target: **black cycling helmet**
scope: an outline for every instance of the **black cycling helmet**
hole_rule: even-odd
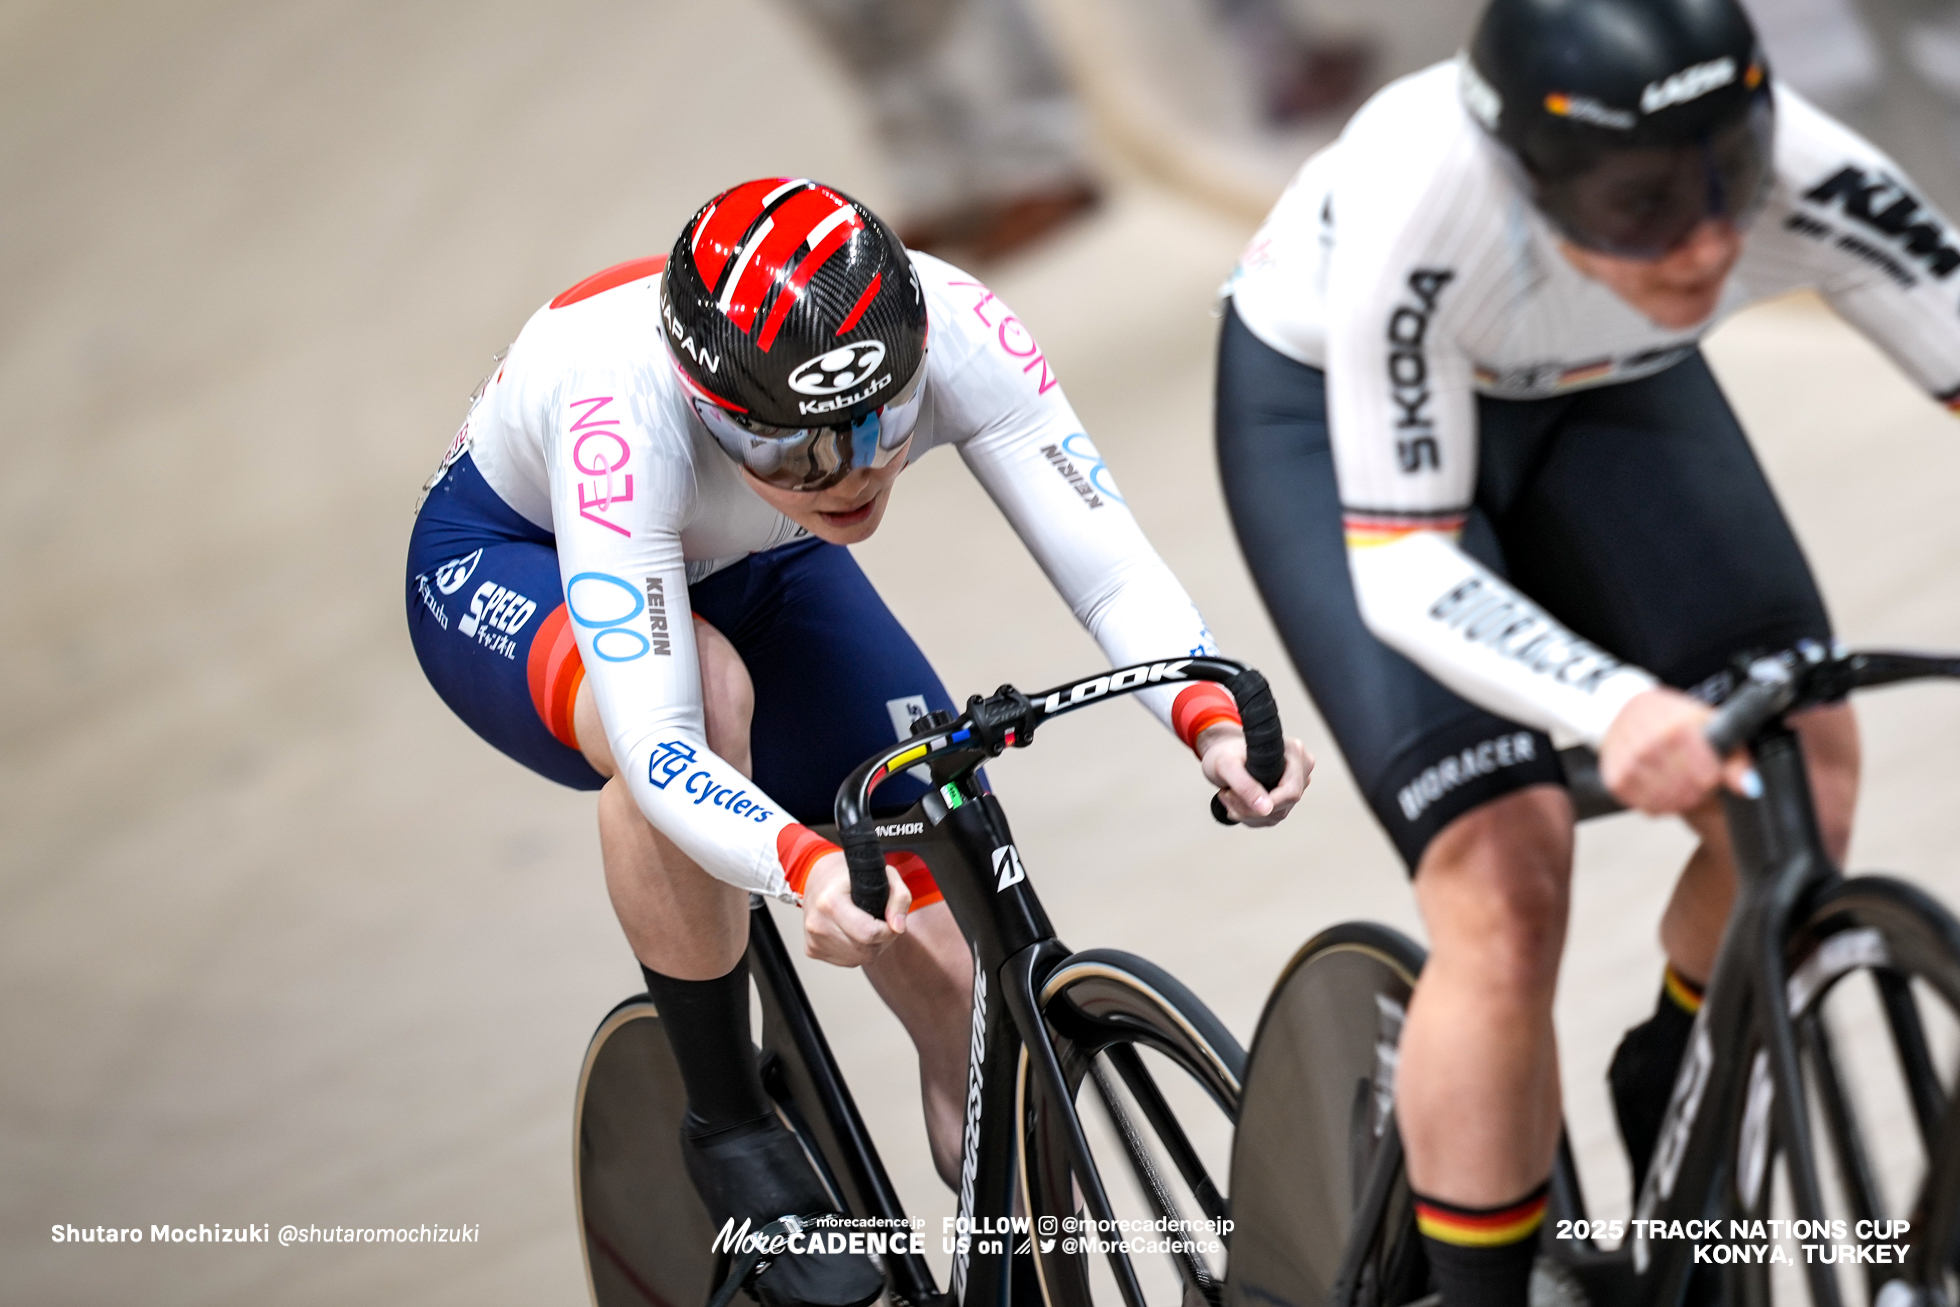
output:
[[[897,456],[910,438],[921,403],[927,317],[923,292],[906,251],[889,227],[862,205],[839,192],[806,179],[769,178],[746,182],[715,197],[693,216],[674,245],[663,278],[661,311],[670,349],[694,409],[725,451],[765,482],[787,489],[814,490],[833,484],[857,467],[881,467]]]
[[[1657,258],[1679,244],[1706,217],[1745,223],[1758,209],[1770,182],[1774,119],[1768,73],[1754,29],[1736,0],[1491,0],[1461,64],[1464,104],[1518,166],[1541,211],[1574,243],[1622,257]]]

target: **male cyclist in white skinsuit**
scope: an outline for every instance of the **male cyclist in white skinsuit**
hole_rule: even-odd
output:
[[[926,713],[953,707],[931,668],[842,547],[872,535],[900,472],[936,445],[956,447],[1114,664],[1214,650],[1199,613],[1140,532],[1029,330],[985,287],[944,262],[906,252],[874,214],[807,179],[749,181],[714,198],[687,225],[669,256],[606,269],[534,314],[480,395],[421,507],[410,547],[407,600],[416,653],[436,690],[473,729],[519,762],[566,784],[598,791],[605,879],[688,1086],[684,1156],[714,1220],[766,1222],[829,1207],[817,1178],[765,1098],[751,1049],[744,953],[750,891],[801,901],[810,954],[865,971],[919,1046],[929,1134],[942,1176],[957,1173],[971,959],[928,873],[893,878],[886,918],[876,921],[852,905],[843,854],[815,834],[844,775]],[[1246,774],[1244,737],[1228,694],[1200,685],[1143,692],[1146,704],[1191,748],[1232,815],[1257,826],[1279,821],[1303,793],[1310,764],[1297,740],[1287,742],[1287,772],[1269,794]],[[856,1307],[880,1293],[882,1278],[863,1257],[798,1254],[778,1259],[756,1283],[764,1303]],[[900,777],[879,794],[902,808],[918,798],[919,782]],[[938,540],[966,568],[979,563],[953,526]]]
[[[1631,1161],[1644,1172],[1733,891],[1726,831],[1713,795],[1724,767],[1702,738],[1708,706],[1734,656],[1832,635],[1807,564],[1697,346],[1717,319],[1756,300],[1811,286],[1940,402],[1960,408],[1960,241],[1890,160],[1773,80],[1734,0],[1492,0],[1464,57],[1394,83],[1362,109],[1337,143],[1307,164],[1247,251],[1231,286],[1218,381],[1218,453],[1239,539],[1284,639],[1371,804],[1410,867],[1433,949],[1402,1034],[1396,1102],[1426,1247],[1447,1307],[1516,1307],[1524,1295],[1561,1116],[1551,1006],[1564,932],[1574,819],[1554,745],[1596,746],[1607,785],[1632,808],[1683,815],[1701,838],[1662,920],[1669,969],[1656,1015],[1623,1042],[1610,1078]],[[1849,708],[1833,704],[1799,721],[1827,843],[1841,857],[1855,797],[1859,744]]]

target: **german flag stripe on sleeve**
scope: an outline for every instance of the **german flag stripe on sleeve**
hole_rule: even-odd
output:
[[[1367,509],[1346,509],[1343,515],[1346,542],[1349,548],[1370,548],[1392,543],[1418,532],[1442,532],[1454,536],[1460,533],[1468,514],[1463,510],[1447,510],[1439,512],[1397,512]]]
[[[1935,397],[1953,413],[1960,414],[1960,386]]]

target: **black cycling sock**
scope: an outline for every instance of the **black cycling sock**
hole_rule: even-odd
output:
[[[696,1139],[770,1117],[774,1113],[761,1081],[751,1038],[748,971],[744,959],[724,976],[704,982],[671,978],[642,966],[642,971],[685,1084],[689,1106],[682,1133]]]
[[[1633,1189],[1636,1200],[1646,1177],[1678,1071],[1684,1057],[1702,997],[1702,988],[1680,975],[1670,964],[1664,972],[1662,989],[1653,1016],[1626,1032],[1610,1064],[1608,1079],[1619,1128],[1633,1172]]]
[[[1525,1307],[1528,1301],[1531,1269],[1546,1208],[1549,1180],[1518,1200],[1488,1208],[1469,1208],[1414,1194],[1418,1226],[1444,1307]]]

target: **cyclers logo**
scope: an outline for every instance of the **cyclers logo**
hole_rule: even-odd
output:
[[[977,1171],[980,1127],[984,1084],[984,1064],[987,1011],[987,975],[975,953],[969,1058],[969,1081],[966,1107],[960,1187],[959,1218],[969,1224],[974,1216],[974,1188]],[[951,1292],[955,1300],[964,1299],[970,1241],[962,1240],[957,1244],[951,1278]]]
[[[1822,207],[1836,202],[1846,216],[1902,245],[1905,252],[1921,260],[1935,279],[1944,280],[1960,267],[1960,252],[1948,242],[1948,234],[1935,215],[1924,207],[1920,199],[1884,173],[1871,174],[1856,166],[1847,166],[1801,196],[1804,200]]]
[[[1011,844],[992,850],[992,864],[997,877],[996,893],[1002,892],[1010,886],[1024,882],[1026,878],[1023,864],[1015,846]]]
[[[676,780],[684,776],[683,791],[692,796],[694,805],[711,804],[735,816],[761,823],[772,817],[774,812],[748,796],[746,789],[720,784],[709,769],[696,766],[698,759],[694,747],[682,741],[670,740],[658,744],[649,759],[647,780],[656,789],[665,790]]]
[[[1438,469],[1440,461],[1439,447],[1433,433],[1433,419],[1427,410],[1431,396],[1426,357],[1426,334],[1441,291],[1455,277],[1454,271],[1418,268],[1410,273],[1407,284],[1415,299],[1392,310],[1385,330],[1389,346],[1387,369],[1393,405],[1400,411],[1395,430],[1412,434],[1397,438],[1397,457],[1403,473],[1415,473],[1425,466]]]
[[[800,394],[816,396],[836,395],[861,383],[874,372],[886,357],[886,348],[882,341],[868,339],[844,346],[807,361],[791,372],[788,381],[790,388]]]

